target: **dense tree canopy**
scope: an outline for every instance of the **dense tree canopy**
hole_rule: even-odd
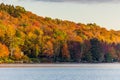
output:
[[[38,16],[30,12],[25,10],[23,7],[10,5],[6,5],[2,3],[1,5],[0,3],[0,58],[1,62],[14,62],[18,61],[29,62],[111,62],[120,61],[120,31],[108,30],[97,25],[98,24],[93,23],[85,24],[79,23],[75,23],[70,21],[57,19],[52,19],[48,17],[43,18],[45,17]],[[5,60],[8,59],[7,61]]]

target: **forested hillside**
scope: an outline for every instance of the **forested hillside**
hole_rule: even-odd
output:
[[[35,62],[39,63],[46,62],[52,63],[59,62],[115,62],[119,62],[120,60],[120,31],[108,30],[99,26],[96,24],[90,24],[92,23],[87,24],[77,23],[65,20],[64,21],[59,19],[52,19],[49,17],[44,17],[38,16],[32,13],[33,12],[26,11],[23,7],[10,5],[6,5],[2,3],[1,5],[0,3],[0,63],[13,63],[17,61],[21,61],[25,63]]]

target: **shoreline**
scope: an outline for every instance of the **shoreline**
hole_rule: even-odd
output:
[[[120,63],[96,63],[98,64],[94,63],[82,63],[76,64],[78,63],[75,64],[71,63],[73,64],[68,63],[70,64],[66,63],[68,64],[64,63],[66,64],[57,64],[59,63],[55,64],[56,63],[52,64],[54,63],[51,64],[44,63],[40,64],[0,64],[0,68],[88,68],[86,67],[95,68],[120,68]]]

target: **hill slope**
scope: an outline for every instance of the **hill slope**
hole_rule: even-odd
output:
[[[1,5],[0,3],[0,48],[1,46],[0,55],[0,61],[3,62],[15,62],[13,61],[34,62],[108,62],[119,61],[120,55],[120,31],[116,31],[112,30],[108,31],[108,30],[99,26],[95,24],[89,24],[75,23],[67,20],[63,21],[59,19],[52,19],[48,17],[41,17],[34,14],[28,11],[27,11],[22,7],[18,6],[6,5],[2,3]]]

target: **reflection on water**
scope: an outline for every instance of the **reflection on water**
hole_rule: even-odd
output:
[[[106,65],[102,64],[102,65],[97,64],[90,66],[89,64],[87,65],[85,66],[87,67],[49,67],[51,68],[47,67],[31,68],[0,68],[0,80],[119,80],[120,78],[120,64],[118,64],[114,66],[114,64]],[[102,68],[99,67],[102,66]],[[82,65],[81,63],[80,65]],[[105,69],[104,67],[105,65]]]

